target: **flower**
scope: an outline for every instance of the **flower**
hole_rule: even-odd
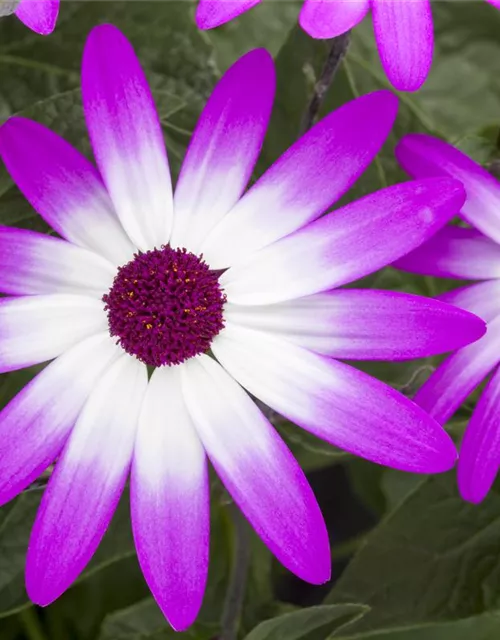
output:
[[[17,6],[14,12],[19,19],[28,27],[35,32],[42,35],[48,35],[54,30],[59,10],[59,0],[21,0]]]
[[[483,392],[470,420],[461,447],[458,468],[458,483],[462,498],[478,504],[486,496],[496,476],[500,463],[500,412],[498,401],[500,390],[500,372],[497,367],[500,362],[500,183],[484,169],[463,153],[447,143],[427,135],[406,135],[397,149],[397,158],[407,172],[414,176],[452,175],[465,185],[467,199],[460,214],[472,227],[446,226],[428,242],[396,263],[398,267],[411,272],[449,278],[481,281],[440,295],[440,299],[478,314],[489,324],[487,334],[473,345],[464,348],[449,356],[435,371],[416,394],[415,400],[443,425],[450,418],[470,394],[491,371],[493,376]]]
[[[113,25],[95,27],[86,42],[82,67],[82,93],[86,121],[99,171],[65,141],[34,121],[13,117],[0,130],[0,155],[24,196],[62,238],[6,227],[0,229],[0,290],[8,295],[0,304],[0,364],[3,372],[54,359],[0,414],[0,503],[12,499],[57,458],[33,528],[27,559],[26,582],[30,599],[44,606],[56,599],[84,569],[104,534],[130,472],[132,524],[140,564],[152,592],[174,629],[185,629],[195,618],[202,600],[208,564],[209,510],[207,458],[257,533],[286,567],[310,583],[324,583],[331,575],[328,536],[319,508],[302,471],[274,429],[243,388],[306,430],[369,460],[414,472],[439,472],[453,467],[457,453],[446,432],[417,405],[384,384],[333,358],[405,359],[450,350],[481,337],[485,324],[473,315],[438,301],[384,291],[330,290],[381,268],[426,240],[447,222],[465,198],[461,184],[449,177],[412,182],[382,190],[318,219],[355,181],[376,155],[392,127],[398,103],[385,91],[361,97],[327,116],[287,151],[243,196],[266,132],[276,86],[273,63],[267,51],[255,50],[242,57],[219,81],[194,132],[173,197],[161,127],[146,80],[131,45]],[[147,366],[156,367],[148,381]]]
[[[417,91],[425,82],[432,64],[433,46],[433,26],[430,0],[305,0],[299,19],[300,24],[304,31],[314,38],[322,39],[335,37],[347,32],[361,21],[371,8],[373,15],[373,21],[375,36],[383,67],[390,81],[396,89],[403,91]],[[197,26],[201,29],[210,29],[225,23],[258,4],[261,0],[241,0],[237,1],[215,0],[200,0],[196,15]],[[500,9],[500,0],[486,0],[487,2]]]

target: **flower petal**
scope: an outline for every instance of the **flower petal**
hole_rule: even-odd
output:
[[[63,240],[31,231],[0,226],[0,292],[13,295],[27,295],[53,293],[79,293],[83,295],[91,295],[100,298],[111,287],[115,274],[115,270],[112,264],[91,251],[77,247]]]
[[[135,245],[144,251],[168,243],[172,220],[172,189],[167,157],[160,122],[147,81],[131,45],[119,30],[111,25],[101,25],[92,30],[86,42],[82,64],[82,96],[87,125],[98,166],[122,224]]]
[[[276,337],[282,337],[298,345],[322,354],[347,359],[390,360],[404,360],[434,355],[455,349],[480,338],[485,332],[485,324],[478,317],[441,302],[420,296],[388,291],[343,289],[277,304],[258,307],[227,304],[224,311],[226,321],[250,328],[273,333]]]
[[[354,454],[393,468],[419,473],[434,473],[448,470],[455,464],[456,453],[453,443],[444,430],[412,401],[383,383],[345,364],[319,355],[263,332],[251,330],[228,324],[212,345],[214,354],[231,375],[253,395],[285,417],[317,436]]]
[[[63,139],[42,125],[25,118],[12,117],[0,129],[0,154],[12,178],[33,207],[46,221],[55,230],[63,237],[76,245],[90,249],[110,260],[114,264],[121,264],[131,259],[134,249],[117,218],[106,190],[98,173],[88,160]]]
[[[43,295],[14,298],[0,298],[0,372],[4,373],[50,360],[86,338],[107,330],[107,319],[103,307],[103,303],[93,298],[74,295]]]
[[[202,602],[208,569],[209,533],[209,486],[205,454],[183,400],[180,377],[180,367],[165,367],[154,371],[149,383],[141,412],[133,460],[131,488],[132,523],[139,561],[146,580],[158,604],[174,629],[178,631],[184,630],[194,622]]]
[[[453,290],[440,295],[438,299],[471,312],[475,314],[487,322],[490,322],[495,316],[500,315],[500,280],[489,280]]]
[[[463,153],[447,143],[443,141],[424,134],[412,134],[404,137],[396,149],[396,156],[402,167],[411,175],[418,178],[442,175],[449,175],[461,181],[467,193],[467,199],[461,210],[462,216],[473,225],[496,242],[500,244],[500,183],[484,169]]]
[[[223,268],[246,259],[251,253],[289,234],[322,214],[351,187],[372,161],[386,139],[392,127],[397,111],[397,99],[386,90],[363,96],[345,105],[326,117],[303,136],[267,171],[215,228],[201,247],[206,260],[214,268]]]
[[[355,280],[381,268],[427,240],[451,218],[464,199],[464,192],[460,182],[446,178],[436,178],[430,180],[410,182],[390,187],[365,197],[327,215],[272,245],[254,253],[245,263],[230,268],[221,277],[220,281],[230,302],[248,305],[274,303],[323,291]]]
[[[335,37],[348,31],[360,22],[366,14],[370,6],[370,0],[305,0],[299,18],[299,22],[302,29],[312,37],[322,39]]]
[[[496,316],[488,325],[486,335],[476,342],[461,349],[447,358],[436,370],[418,391],[414,399],[418,404],[440,423],[444,424],[455,412],[470,394],[500,361],[500,316]]]
[[[186,155],[176,187],[174,199],[175,216],[171,242],[173,246],[186,247],[197,254],[200,244],[215,225],[237,202],[247,185],[262,145],[271,112],[275,90],[275,74],[273,59],[265,49],[257,49],[240,58],[225,74],[215,88],[199,120]]]
[[[499,9],[500,9],[500,0],[485,0],[495,7]]]
[[[106,333],[87,339],[66,352],[49,365],[15,396],[0,414],[0,505],[8,502],[35,480],[59,454],[88,396],[105,369],[121,352]]]
[[[328,535],[319,507],[303,473],[295,460],[275,430],[240,386],[213,360],[206,355],[187,362],[182,369],[182,383],[185,400],[201,440],[215,469],[233,498],[262,539],[282,564],[304,580],[316,584],[324,583],[330,578],[330,559]]]
[[[488,279],[500,277],[500,246],[475,229],[449,225],[443,228],[429,240],[412,252],[395,262],[393,266],[400,269],[414,273],[450,278],[469,279]]]
[[[388,78],[395,88],[402,91],[417,91],[424,83],[429,73],[432,62],[434,41],[432,16],[430,0],[372,0],[373,22],[376,41],[383,66]]]
[[[16,8],[15,13],[20,20],[29,28],[40,35],[48,35],[54,30],[58,15],[59,9],[59,0],[21,0]]]
[[[458,484],[461,496],[466,500],[473,503],[479,503],[486,497],[494,481],[500,466],[500,370],[497,370],[484,390],[476,406],[462,441],[458,466]]]
[[[262,1],[260,0],[199,0],[198,6],[196,12],[196,23],[199,28],[204,30],[213,28],[219,26],[228,22],[257,5]]]
[[[70,586],[89,562],[108,526],[121,494],[128,474],[140,408],[147,384],[146,366],[124,353],[107,371],[92,392],[80,415],[53,473],[42,500],[32,532],[27,556],[26,575],[26,587],[30,600],[42,606],[50,604]]]

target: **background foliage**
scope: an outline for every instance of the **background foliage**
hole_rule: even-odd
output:
[[[239,635],[249,640],[347,640],[494,640],[500,637],[500,495],[494,490],[481,506],[470,506],[459,499],[453,473],[427,479],[387,470],[339,452],[277,418],[276,424],[305,468],[323,510],[331,534],[333,578],[329,585],[311,588],[281,569],[252,532],[246,532],[250,556]],[[278,73],[278,92],[269,133],[256,171],[259,175],[296,138],[329,44],[308,39],[295,25],[299,4],[271,0],[219,30],[201,34],[193,25],[194,6],[189,2],[63,2],[57,30],[48,39],[34,35],[12,17],[0,20],[0,121],[15,113],[24,113],[52,127],[89,156],[90,151],[83,121],[79,88],[79,68],[84,38],[95,23],[114,22],[132,39],[157,99],[174,175],[178,172],[193,127],[214,82],[229,65],[251,48],[265,45],[275,57]],[[34,487],[0,510],[0,640],[163,640],[169,638],[211,640],[218,637],[233,560],[234,534],[229,516],[232,506],[220,487],[214,483],[212,501],[212,542],[209,584],[200,620],[190,631],[179,635],[171,631],[148,593],[134,556],[126,495],[102,544],[78,583],[49,609],[37,610],[27,601],[23,584],[24,553],[42,489]],[[376,161],[347,196],[348,201],[405,178],[393,159],[393,145],[405,132],[428,131],[446,138],[489,167],[500,158],[500,15],[486,2],[434,2],[436,42],[435,62],[428,82],[417,95],[401,95],[399,116],[392,136]],[[369,19],[353,32],[349,52],[325,98],[322,114],[360,94],[387,86],[376,52]],[[13,185],[4,168],[0,166],[0,223],[48,231]],[[363,365],[366,370],[411,394],[437,362]],[[387,269],[365,280],[364,285],[434,295],[453,283],[410,276]],[[36,369],[0,376],[1,407],[34,374]],[[458,440],[474,403],[472,397],[448,426]]]

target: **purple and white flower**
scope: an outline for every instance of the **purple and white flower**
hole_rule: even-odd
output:
[[[35,32],[42,35],[48,35],[54,30],[58,16],[60,0],[20,0],[14,12],[19,19],[28,27]]]
[[[335,37],[347,32],[361,22],[371,8],[375,35],[382,64],[389,80],[396,89],[403,91],[417,91],[425,82],[432,64],[434,38],[431,5],[430,0],[305,0],[299,19],[300,26],[314,38],[324,39]],[[202,29],[214,28],[231,20],[261,2],[261,0],[199,0],[196,17],[197,25]],[[486,0],[487,2],[500,9],[500,0]]]
[[[500,371],[498,367],[500,360],[500,183],[483,168],[463,153],[445,142],[427,135],[406,135],[397,149],[397,156],[401,164],[410,175],[421,177],[450,175],[460,180],[465,185],[467,200],[460,212],[462,217],[471,227],[446,226],[428,242],[396,263],[398,267],[411,272],[441,277],[481,281],[443,294],[439,299],[478,314],[488,323],[488,331],[483,338],[449,356],[430,377],[417,393],[415,400],[442,424],[446,423],[475,388],[493,371],[492,376],[473,412],[462,443],[458,467],[458,483],[461,494],[467,501],[480,502],[486,496],[494,480],[500,465]]]
[[[148,85],[131,45],[113,25],[95,27],[86,43],[82,68],[83,107],[98,170],[73,147],[40,124],[15,116],[0,129],[0,155],[24,196],[60,237],[5,227],[0,230],[0,290],[8,296],[0,300],[0,369],[4,372],[52,360],[0,413],[0,503],[13,499],[57,458],[34,525],[27,558],[26,585],[32,601],[46,606],[68,588],[88,563],[106,530],[130,474],[133,533],[142,570],[159,605],[175,629],[185,629],[195,619],[203,597],[208,566],[209,514],[208,459],[247,519],[282,564],[308,582],[323,583],[330,577],[329,541],[320,510],[301,468],[247,391],[310,433],[374,462],[417,473],[443,472],[455,465],[456,449],[446,432],[417,405],[383,383],[335,359],[405,359],[449,351],[482,337],[485,323],[472,314],[441,302],[401,293],[336,289],[397,259],[436,233],[465,201],[461,183],[448,177],[406,183],[382,190],[319,218],[350,188],[381,148],[396,118],[397,98],[385,91],[364,96],[331,113],[302,137],[246,192],[270,116],[275,90],[274,64],[266,50],[255,50],[242,57],[217,84],[194,133],[173,195],[161,126]]]

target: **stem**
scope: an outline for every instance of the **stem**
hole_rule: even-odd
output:
[[[228,589],[226,595],[221,621],[221,633],[218,640],[236,640],[241,612],[245,593],[246,583],[249,567],[251,554],[250,551],[250,541],[248,525],[235,505],[231,505],[231,519],[233,523],[234,535],[234,543],[233,564]]]
[[[430,364],[423,365],[415,370],[408,381],[403,385],[398,387],[398,390],[404,395],[411,397],[413,396],[421,385],[422,384],[418,382],[421,376],[426,373],[431,374],[435,371],[435,367]]]
[[[303,118],[300,129],[300,135],[304,134],[307,130],[311,128],[323,102],[327,91],[335,76],[347,52],[350,41],[350,33],[349,31],[332,39],[329,52],[322,69],[320,76],[315,85],[313,94]]]
[[[40,622],[35,610],[32,606],[19,612],[19,617],[26,633],[26,637],[30,640],[47,640]]]

